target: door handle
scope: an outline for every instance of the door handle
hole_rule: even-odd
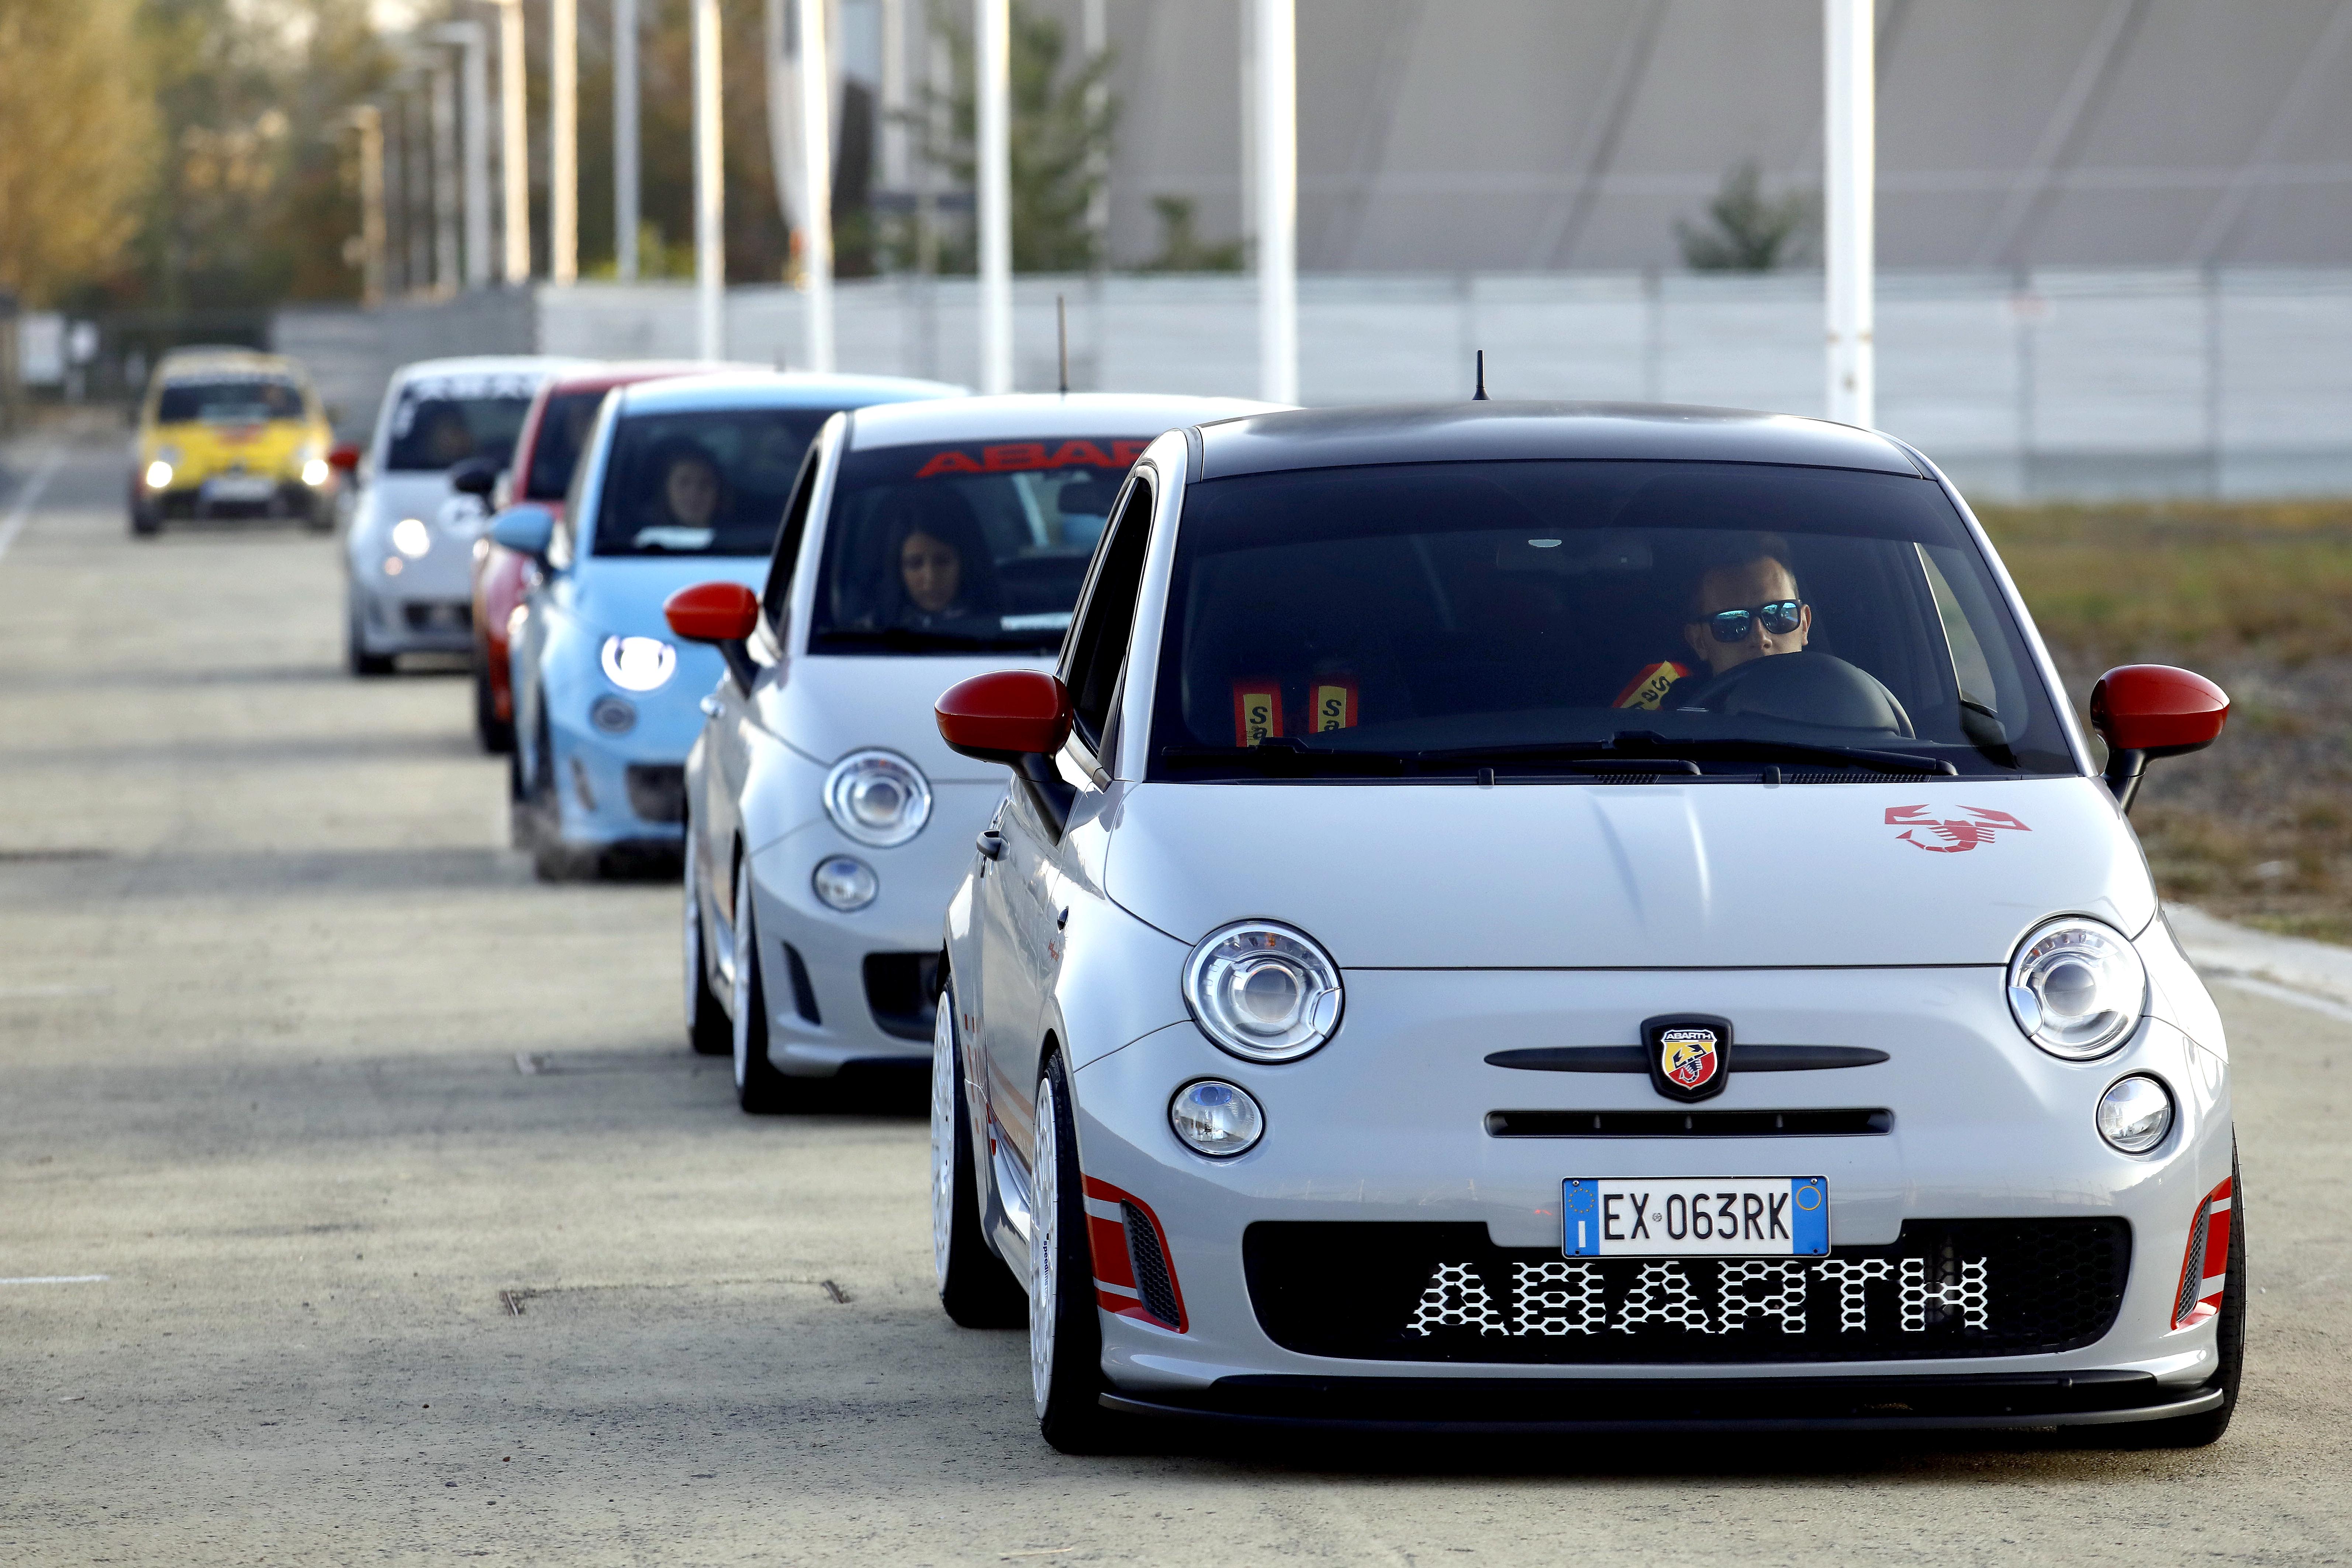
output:
[[[707,694],[698,700],[700,711],[708,717],[714,719],[719,718],[720,711],[720,704],[715,695]]]
[[[976,843],[979,853],[985,858],[992,861],[1002,859],[1006,845],[996,828],[989,828],[979,835]]]

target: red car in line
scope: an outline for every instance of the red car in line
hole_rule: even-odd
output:
[[[516,441],[510,468],[496,477],[496,506],[528,500],[562,514],[572,475],[607,392],[639,382],[725,368],[713,363],[688,361],[611,362],[553,378],[542,385],[527,414]],[[477,730],[484,751],[500,754],[513,749],[513,702],[509,673],[509,624],[527,595],[530,563],[525,557],[495,545],[485,531],[473,547],[472,599],[474,697]],[[491,474],[457,475],[457,487],[492,494]]]

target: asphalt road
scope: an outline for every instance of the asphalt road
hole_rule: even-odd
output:
[[[0,1559],[14,1563],[375,1563],[479,1557],[519,1563],[1672,1562],[2336,1562],[2352,1554],[2352,1194],[2346,1150],[2352,1024],[2229,988],[2255,1287],[2244,1405],[2222,1445],[2189,1453],[2104,1452],[2029,1436],[1987,1441],[1289,1444],[1266,1451],[1208,1443],[1116,1460],[1060,1458],[1034,1434],[1022,1337],[953,1329],[931,1297],[918,1096],[758,1121],[735,1110],[723,1066],[693,1058],[678,1039],[677,893],[661,884],[541,887],[504,845],[502,767],[473,748],[465,682],[449,673],[358,683],[340,669],[340,566],[330,541],[248,524],[127,537],[116,440],[77,447],[15,531],[0,507]],[[7,464],[16,493],[42,454],[19,449]]]

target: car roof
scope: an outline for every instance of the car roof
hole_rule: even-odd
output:
[[[233,346],[199,346],[169,351],[158,363],[156,374],[166,381],[174,377],[233,372],[278,374],[298,380],[308,379],[301,363],[289,357]]]
[[[756,371],[761,368],[700,360],[636,360],[592,363],[577,369],[562,371],[550,380],[547,389],[550,395],[605,390],[648,380],[707,374],[718,372]]]
[[[1558,459],[1636,459],[1731,462],[1843,468],[1923,477],[1923,471],[1899,445],[1871,431],[1818,419],[1737,409],[1659,405],[1487,400],[1441,405],[1410,405],[1274,412],[1203,426],[1202,479],[1309,468],[1434,461]]]
[[[1098,394],[1019,394],[965,398],[949,402],[875,406],[858,410],[851,416],[850,445],[853,450],[935,441],[964,441],[1020,437],[1105,436],[1129,432],[1154,436],[1172,428],[1273,411],[1279,405],[1238,399],[1168,395]]]
[[[625,407],[631,413],[769,407],[838,406],[844,400],[950,398],[961,395],[965,389],[950,384],[894,376],[753,369],[713,372],[642,384],[627,389]]]
[[[529,355],[477,355],[423,360],[401,365],[395,374],[402,380],[424,376],[477,374],[551,374],[591,365],[595,362],[567,356]]]

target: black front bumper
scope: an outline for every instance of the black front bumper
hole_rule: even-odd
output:
[[[2196,1415],[2219,1407],[2225,1396],[2219,1384],[2185,1390],[2144,1373],[2095,1371],[2072,1373],[1987,1373],[1897,1377],[1669,1379],[1402,1378],[1250,1375],[1223,1378],[1202,1392],[1106,1393],[1103,1406],[1131,1415],[1269,1429],[1338,1429],[1373,1433],[1608,1435],[1638,1433],[1835,1431],[2032,1428],[2141,1422]]]

